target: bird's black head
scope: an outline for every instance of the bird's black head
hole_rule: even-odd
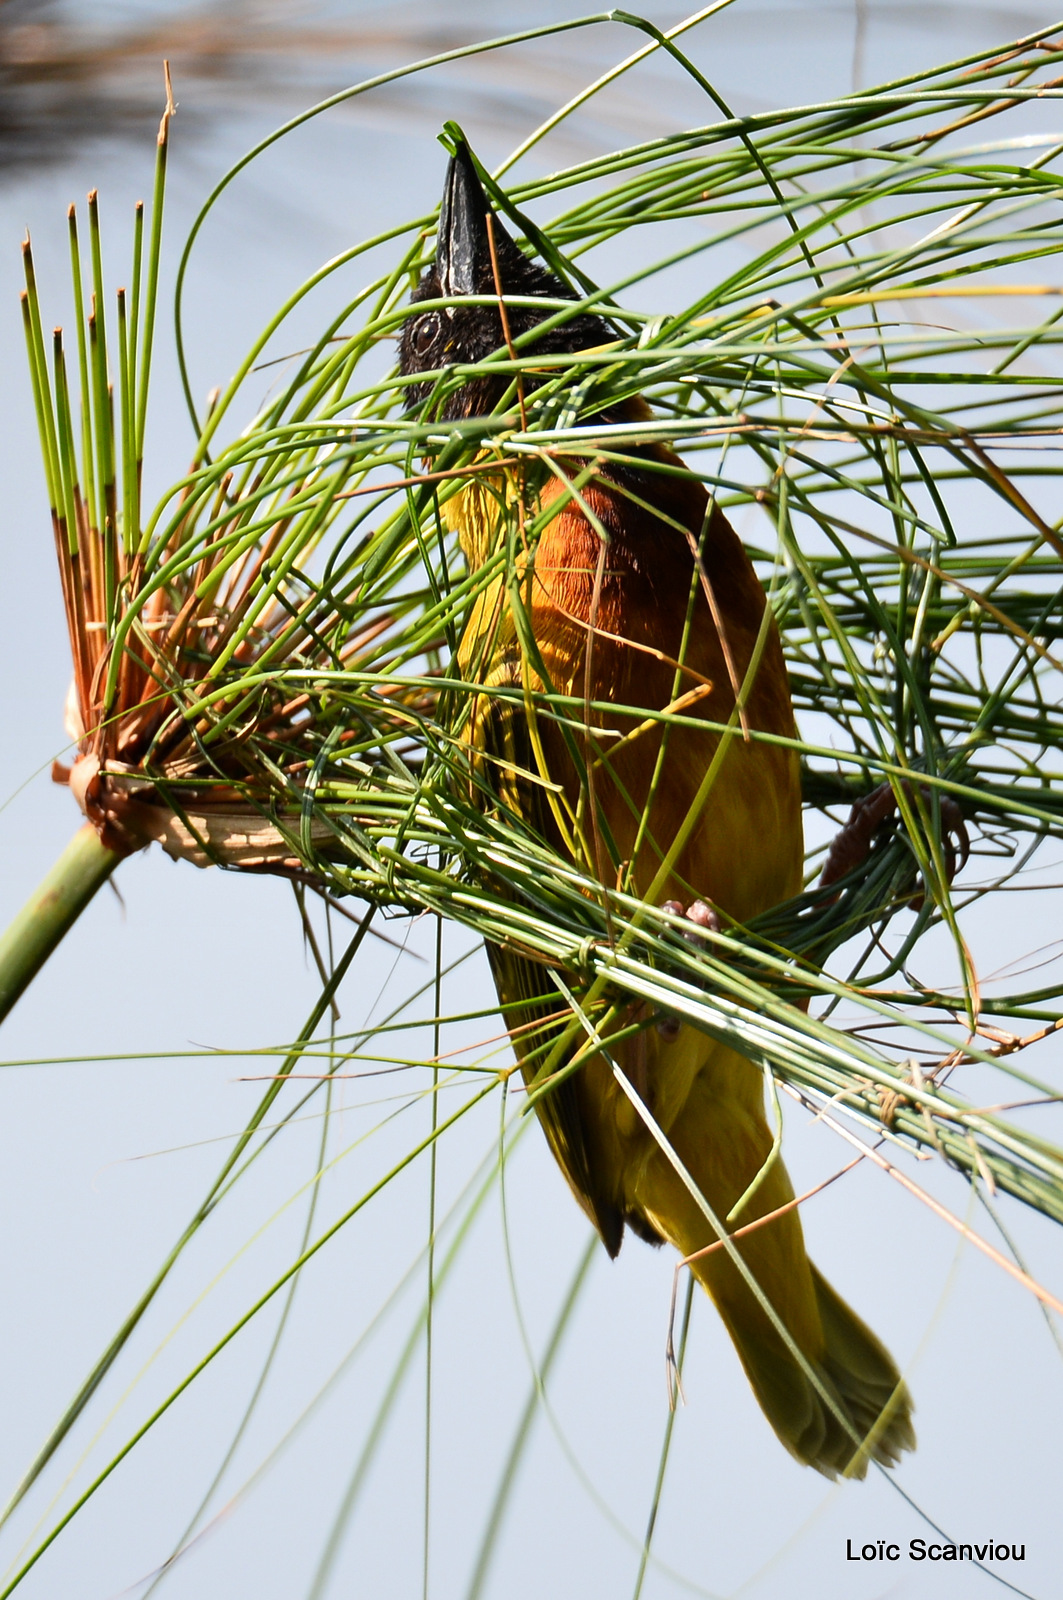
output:
[[[574,298],[558,278],[523,254],[503,226],[488,202],[466,145],[460,144],[449,164],[438,226],[436,261],[426,271],[412,296],[413,303],[475,295],[497,296],[499,284],[505,296]],[[474,363],[505,346],[505,335],[498,306],[455,306],[412,314],[404,324],[399,347],[399,367],[404,376],[433,371],[458,363]],[[520,348],[518,354],[536,356],[570,352],[606,342],[611,336],[603,320],[582,312]],[[440,414],[447,419],[484,415],[493,409],[508,386],[508,379],[490,377],[472,380],[448,396]],[[541,313],[529,307],[506,306],[510,337],[515,341],[555,312],[547,307]],[[434,384],[425,381],[407,387],[407,406],[412,408],[426,400]],[[488,216],[498,269],[497,283],[491,256]],[[524,380],[525,392],[534,387],[536,380],[530,373]]]

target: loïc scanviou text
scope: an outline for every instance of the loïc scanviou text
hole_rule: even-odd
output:
[[[995,1561],[1025,1561],[1025,1544],[1010,1544],[993,1540],[957,1544],[949,1542],[935,1543],[913,1537],[908,1543],[906,1553],[898,1543],[880,1539],[865,1543],[854,1550],[852,1539],[846,1540],[846,1561],[899,1561],[905,1553],[911,1561]]]

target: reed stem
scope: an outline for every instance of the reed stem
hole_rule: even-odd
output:
[[[4,1019],[96,893],[124,857],[104,845],[93,826],[86,822],[72,839],[57,861],[0,937],[0,1022]]]

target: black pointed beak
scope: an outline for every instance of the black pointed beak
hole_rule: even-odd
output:
[[[509,239],[490,206],[466,145],[458,145],[448,167],[439,219],[436,268],[442,291],[446,297],[490,292],[494,286],[486,218],[491,213],[497,253],[501,238]]]

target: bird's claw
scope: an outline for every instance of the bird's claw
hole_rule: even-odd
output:
[[[721,931],[720,919],[715,910],[704,901],[696,900],[686,907],[678,900],[666,900],[662,905],[661,909],[673,916],[682,918],[692,926],[684,928],[681,935],[687,942],[700,949],[706,948],[710,942],[705,933]],[[673,1042],[678,1035],[682,1024],[680,1019],[663,1012],[657,1019],[655,1024],[658,1034],[667,1042]]]
[[[832,841],[820,879],[820,888],[825,888],[847,875],[868,856],[875,832],[884,821],[896,812],[897,796],[889,783],[885,783],[854,803],[847,821]],[[950,796],[939,794],[938,801],[942,824],[942,840],[945,851],[945,871],[950,884],[970,856],[970,841],[961,809]],[[928,786],[920,786],[919,793],[925,803],[930,804],[931,794]],[[902,785],[910,798],[913,785],[906,783]],[[913,905],[921,906],[923,897],[913,898]]]
[[[710,941],[705,937],[705,932],[721,932],[720,918],[715,910],[702,900],[697,900],[685,907],[679,900],[668,900],[662,903],[661,909],[676,917],[682,918],[691,924],[691,928],[682,930],[682,938],[699,948],[705,948]]]

